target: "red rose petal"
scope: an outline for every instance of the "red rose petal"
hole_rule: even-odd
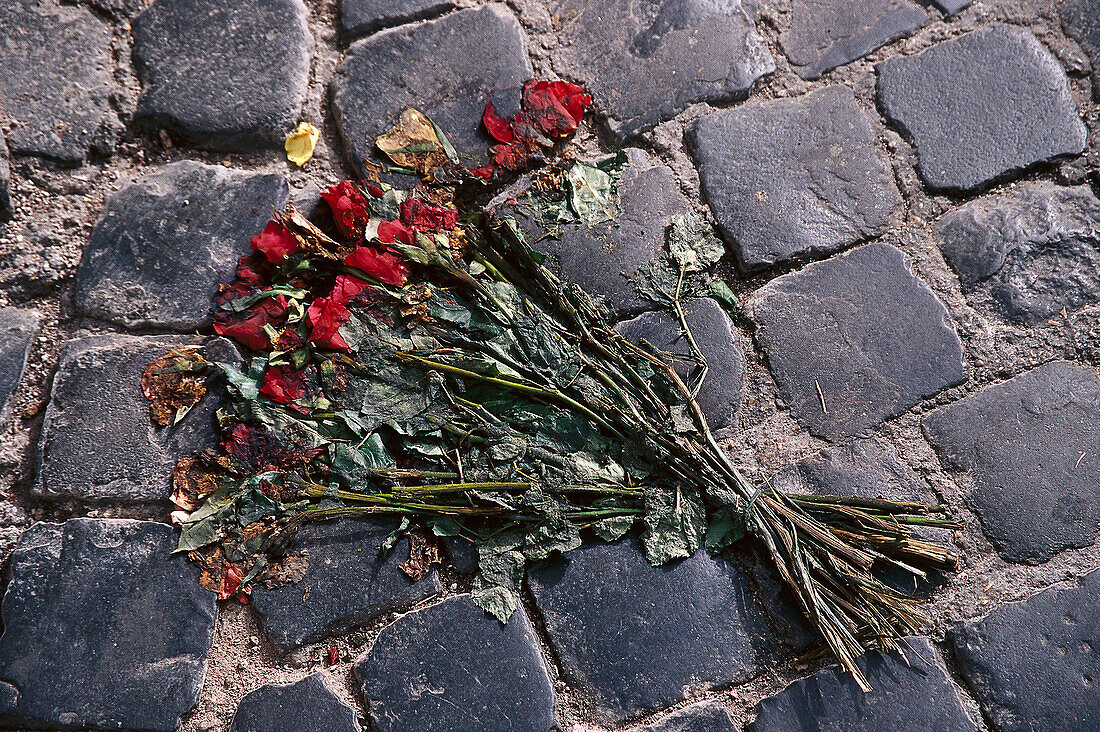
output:
[[[265,298],[252,307],[242,312],[231,312],[220,310],[216,312],[213,327],[217,334],[232,338],[245,347],[257,351],[269,350],[270,346],[269,338],[263,329],[265,325],[277,326],[285,315],[287,308],[287,302],[284,296],[280,295],[273,298]]]
[[[513,142],[513,134],[510,121],[502,117],[497,111],[492,101],[488,101],[483,115],[483,123],[486,129],[493,138],[499,142],[507,144]]]
[[[253,250],[262,253],[272,262],[280,262],[285,259],[287,255],[294,252],[298,246],[298,241],[287,228],[275,221],[269,221],[260,234],[252,237],[251,246]]]
[[[412,244],[414,240],[414,232],[398,220],[392,221],[383,221],[379,224],[378,231],[378,237],[380,242],[385,243],[392,243],[400,241],[406,244]]]
[[[314,301],[307,310],[307,319],[313,330],[307,340],[325,348],[348,352],[350,348],[338,331],[341,326],[349,320],[351,312],[343,305],[334,301],[331,297],[322,297]]]
[[[359,246],[344,259],[344,264],[360,270],[383,283],[396,286],[403,286],[407,278],[407,268],[401,260],[395,253],[389,250],[382,252],[370,246]],[[379,230],[381,239],[382,226]],[[410,238],[407,243],[411,243],[411,231]]]
[[[401,221],[412,229],[424,232],[432,232],[454,228],[458,219],[458,210],[434,205],[413,196],[403,201],[399,207]]]
[[[355,296],[370,286],[369,283],[357,278],[346,275],[338,275],[337,277],[330,297],[335,302],[341,305],[345,305],[351,301]]]
[[[351,182],[345,180],[332,187],[321,195],[328,204],[332,212],[337,228],[344,236],[357,240],[362,239],[364,230],[369,220],[369,205],[367,200],[362,194]]]

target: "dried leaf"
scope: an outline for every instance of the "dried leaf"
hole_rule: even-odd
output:
[[[201,400],[206,393],[205,361],[199,354],[200,347],[178,347],[147,365],[143,373],[141,384],[144,395],[150,402],[150,413],[152,421],[159,426],[165,427],[173,423]]]
[[[316,144],[319,138],[320,130],[308,122],[301,122],[295,130],[287,137],[284,145],[287,157],[290,161],[301,167],[313,156]]]
[[[376,139],[376,145],[380,151],[387,155],[396,165],[416,170],[421,176],[428,177],[438,168],[447,164],[449,160],[443,145],[437,134],[435,125],[421,112],[411,107],[403,111],[397,124],[390,130]]]
[[[439,547],[431,535],[421,529],[415,529],[409,532],[409,559],[398,566],[414,582],[422,579],[429,573],[431,566],[441,564],[441,556]]]

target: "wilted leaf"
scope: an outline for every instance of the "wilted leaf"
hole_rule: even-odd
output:
[[[397,124],[390,130],[376,139],[376,145],[380,151],[387,155],[396,165],[416,170],[421,176],[429,176],[438,168],[449,162],[448,156],[437,134],[435,125],[421,112],[410,107],[403,111]]]
[[[143,373],[141,384],[144,395],[150,402],[150,415],[155,424],[165,427],[177,421],[206,394],[206,363],[199,353],[199,347],[178,347],[147,365]]]
[[[430,534],[420,529],[414,529],[408,533],[409,543],[409,558],[398,566],[412,581],[418,581],[427,576],[432,566],[441,564],[441,557],[438,543],[434,541]]]

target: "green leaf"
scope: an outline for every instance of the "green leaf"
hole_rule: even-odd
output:
[[[519,604],[519,597],[525,564],[524,555],[515,549],[516,537],[512,536],[512,532],[508,532],[506,536],[496,538],[478,545],[479,557],[479,570],[474,580],[471,594],[473,601],[503,623],[507,623]]]
[[[598,167],[577,161],[566,173],[566,180],[570,187],[569,202],[581,223],[590,227],[607,222],[617,221],[620,215],[619,205],[615,194],[611,175]]]
[[[646,513],[643,519],[642,545],[651,564],[658,566],[674,559],[690,557],[699,548],[706,529],[706,511],[694,491],[680,488],[672,489],[665,487],[647,487],[645,495]]]
[[[601,519],[594,523],[591,528],[598,537],[608,542],[613,542],[623,537],[633,526],[635,519],[633,516],[613,516],[607,518]]]
[[[745,512],[733,506],[722,506],[712,514],[705,536],[704,543],[707,550],[713,553],[717,553],[746,536],[747,526]]]

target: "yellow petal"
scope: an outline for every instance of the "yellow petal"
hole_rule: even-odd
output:
[[[288,159],[299,166],[303,165],[312,157],[320,132],[316,127],[307,122],[301,122],[295,131],[288,136],[285,142],[285,148]]]

